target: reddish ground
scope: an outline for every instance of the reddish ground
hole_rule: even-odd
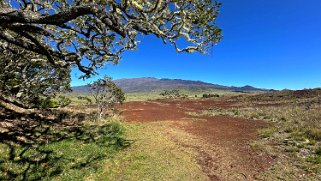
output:
[[[201,141],[193,143],[184,143],[183,146],[195,148],[199,153],[198,161],[202,168],[207,174],[211,180],[255,180],[257,175],[270,166],[272,160],[268,155],[252,150],[249,144],[257,138],[257,130],[268,126],[268,124],[262,121],[247,120],[223,116],[207,116],[197,117],[186,114],[189,112],[195,112],[215,107],[224,108],[228,108],[233,106],[233,102],[226,100],[200,99],[193,100],[166,100],[139,102],[129,102],[119,107],[123,112],[122,114],[127,122],[142,122],[165,121],[172,121],[171,124],[177,128],[181,129],[197,137]]]
[[[193,100],[162,100],[141,102],[137,101],[138,102],[129,102],[118,107],[123,111],[123,115],[128,122],[143,122],[147,121],[148,122],[153,121],[176,120],[189,117],[186,113],[189,112],[193,112],[201,110],[205,110],[213,107],[228,108],[233,106],[233,102],[230,102],[226,100],[217,101],[213,101],[210,99],[197,99]]]

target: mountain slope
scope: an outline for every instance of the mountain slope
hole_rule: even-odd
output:
[[[124,92],[128,93],[133,92],[142,92],[162,90],[169,89],[187,89],[191,90],[206,89],[212,89],[225,90],[243,92],[249,92],[262,91],[266,92],[272,90],[265,89],[261,89],[250,86],[238,87],[232,87],[215,84],[208,83],[200,81],[196,81],[176,79],[161,79],[146,77],[148,78],[139,78],[123,79],[115,80],[115,82],[118,86],[122,88]],[[75,86],[77,87],[73,87],[73,91],[76,92],[87,93],[88,91],[88,86]]]

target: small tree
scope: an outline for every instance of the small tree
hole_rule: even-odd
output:
[[[124,92],[113,82],[111,77],[105,76],[104,78],[100,79],[99,79],[91,84],[89,84],[90,88],[90,92],[91,92],[94,98],[94,100],[97,105],[97,117],[100,121],[101,120],[105,109],[109,109],[113,107],[115,103],[122,103],[125,99]]]
[[[161,93],[160,94],[160,95],[165,97],[168,98],[187,98],[187,95],[183,94],[180,93],[180,90],[176,89],[172,90],[165,90]]]

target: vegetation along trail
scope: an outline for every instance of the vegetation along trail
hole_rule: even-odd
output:
[[[192,114],[196,112],[213,108],[228,108],[233,106],[233,102],[226,100],[202,99],[197,99],[193,100],[167,100],[145,101],[129,102],[121,106],[122,114],[127,122],[143,124],[153,122],[160,122],[186,133],[191,136],[187,139],[168,130],[168,136],[181,146],[191,148],[197,151],[198,155],[196,159],[204,172],[207,174],[210,180],[253,180],[257,179],[259,174],[269,167],[273,163],[273,158],[257,150],[253,150],[250,145],[254,140],[258,139],[257,134],[257,130],[268,126],[267,122],[249,120],[224,116],[196,116]]]

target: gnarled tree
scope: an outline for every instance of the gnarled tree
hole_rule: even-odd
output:
[[[125,96],[123,91],[113,82],[111,77],[106,76],[103,78],[99,79],[93,83],[89,84],[90,91],[94,99],[95,103],[97,106],[97,117],[100,121],[101,120],[105,110],[107,110],[113,107],[115,103],[123,103],[125,100]]]
[[[10,103],[23,108],[33,108],[46,107],[51,105],[47,105],[51,98],[53,98],[57,92],[66,91],[70,90],[70,69],[55,69],[47,62],[46,57],[40,56],[34,53],[27,52],[26,50],[19,48],[15,48],[11,47],[11,50],[0,50],[0,100],[7,103]]]
[[[127,50],[131,50],[135,49],[139,41],[140,35],[154,35],[162,39],[164,43],[169,43],[173,45],[178,52],[198,52],[205,53],[209,47],[221,40],[221,31],[215,24],[220,4],[211,0],[4,0],[0,1],[0,49],[4,50],[8,50],[14,47],[19,47],[31,53],[46,57],[50,66],[54,67],[58,69],[73,66],[78,67],[83,73],[84,78],[89,77],[95,73],[96,68],[103,66],[107,62],[117,63],[121,58],[121,53]]]

